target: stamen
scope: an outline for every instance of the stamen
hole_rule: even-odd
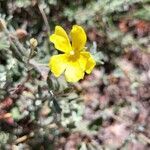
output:
[[[74,55],[76,53],[73,51],[74,50],[70,51],[70,55]]]

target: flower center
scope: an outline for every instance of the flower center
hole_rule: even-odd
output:
[[[80,54],[81,53],[77,53],[75,50],[71,50],[68,54],[68,57],[69,61],[75,61],[79,58]]]
[[[70,51],[70,55],[72,56],[76,54],[75,53],[72,49],[72,51]]]

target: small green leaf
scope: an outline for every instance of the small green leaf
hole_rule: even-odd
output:
[[[100,117],[96,119],[90,123],[88,127],[90,128],[88,129],[94,130],[98,130],[100,126],[101,126],[103,122],[103,119],[104,118]]]
[[[93,54],[93,56],[97,64],[103,64],[105,63],[101,60],[105,57],[101,52],[96,52],[98,53]]]
[[[137,18],[145,20],[150,21],[150,7],[144,7],[144,8],[139,10],[132,15],[136,18]]]
[[[0,50],[5,49],[3,50],[8,50],[10,46],[8,41],[6,37],[2,37],[4,38],[0,38]]]
[[[79,150],[87,150],[87,147],[85,142],[82,142],[81,147],[80,146]]]
[[[54,108],[56,112],[60,114],[62,111],[62,110],[56,99],[53,97],[52,99]]]
[[[21,117],[21,115],[18,108],[16,107],[15,107],[11,109],[11,113],[14,120],[19,120]]]

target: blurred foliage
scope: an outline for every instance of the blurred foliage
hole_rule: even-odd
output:
[[[127,99],[122,96],[120,101],[111,107],[111,102],[115,103],[113,100],[102,108],[99,108],[98,103],[94,103],[94,98],[91,99],[92,103],[91,106],[97,114],[89,121],[83,121],[83,115],[86,109],[82,96],[83,92],[89,93],[83,88],[80,89],[78,84],[67,84],[62,75],[59,79],[53,77],[47,66],[49,59],[52,55],[57,53],[49,42],[48,35],[53,32],[55,25],[60,25],[68,30],[74,24],[79,24],[83,26],[87,32],[88,40],[87,46],[97,62],[97,70],[101,67],[102,73],[101,79],[93,81],[91,85],[95,87],[102,82],[103,84],[99,88],[103,89],[103,86],[108,86],[108,91],[114,89],[109,84],[110,81],[107,75],[111,74],[114,77],[112,83],[117,78],[127,77],[126,73],[122,68],[122,55],[126,54],[130,56],[130,49],[134,49],[133,55],[136,54],[136,48],[146,54],[150,52],[149,45],[149,26],[150,17],[149,0],[78,0],[73,2],[68,0],[61,1],[55,0],[0,0],[0,18],[4,19],[7,24],[7,29],[0,33],[0,122],[0,149],[31,149],[56,149],[64,147],[63,142],[63,138],[67,138],[73,133],[80,132],[90,137],[97,134],[106,121],[112,117],[110,111],[116,114],[120,112],[122,107],[132,106],[134,112],[138,115],[140,109],[136,103],[126,101],[122,103],[121,99]],[[89,139],[85,136],[81,140],[77,146],[81,150],[95,150],[103,148],[99,142]],[[131,92],[136,95],[136,90],[141,83],[138,80],[137,70],[132,70],[129,74],[129,79],[131,83]],[[32,37],[38,40],[38,44],[36,48],[32,49],[29,41]],[[40,7],[42,8],[48,20],[50,32],[44,21]],[[117,96],[111,93],[110,98]],[[143,127],[141,124],[140,129]]]

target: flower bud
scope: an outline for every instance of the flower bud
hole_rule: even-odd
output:
[[[36,39],[35,38],[31,38],[30,41],[30,45],[32,49],[33,47],[33,49],[37,47],[38,43]]]
[[[6,22],[2,19],[0,17],[0,32],[4,30],[5,28],[6,30]]]
[[[23,29],[17,29],[16,32],[16,34],[19,40],[20,40],[24,39],[27,35],[27,31]]]

